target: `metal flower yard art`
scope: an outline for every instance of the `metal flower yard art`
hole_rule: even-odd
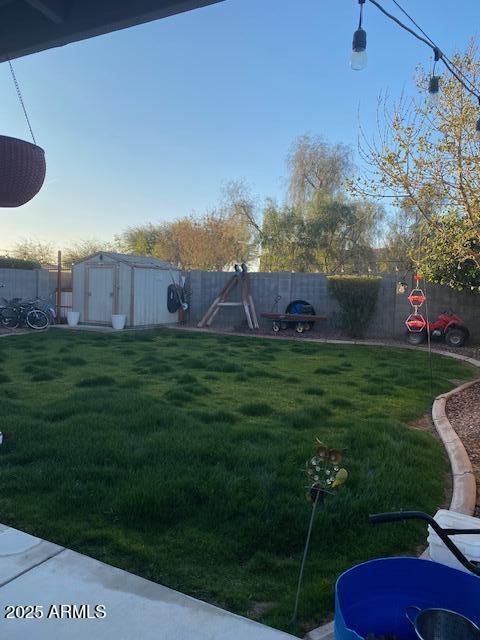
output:
[[[331,493],[345,482],[348,476],[348,472],[339,466],[343,456],[343,451],[338,449],[330,449],[322,442],[316,439],[316,446],[315,455],[310,459],[306,461],[306,471],[307,477],[311,484],[309,488],[309,494],[313,504],[318,503],[323,504],[326,494]]]
[[[317,507],[324,504],[327,496],[335,494],[339,487],[344,484],[348,477],[348,473],[346,469],[340,466],[343,456],[343,450],[330,448],[317,438],[314,455],[305,462],[305,470],[308,481],[308,496],[312,503],[312,507],[297,587],[292,623],[296,622],[300,594],[306,560],[308,552],[315,515]]]

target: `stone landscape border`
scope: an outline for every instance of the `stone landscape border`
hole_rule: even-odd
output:
[[[449,398],[478,383],[478,379],[462,385],[448,392],[437,397],[434,401],[432,408],[432,417],[437,431],[447,452],[451,466],[453,486],[450,510],[470,516],[474,514],[476,505],[476,482],[472,465],[462,441],[450,423],[446,413],[447,402]]]

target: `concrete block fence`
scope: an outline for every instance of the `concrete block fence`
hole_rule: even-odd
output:
[[[4,297],[8,299],[16,297],[27,299],[38,297],[43,298],[47,298],[51,295],[52,291],[49,281],[49,274],[47,270],[41,269],[30,270],[14,269],[0,269],[0,285],[4,285],[0,290],[0,296]]]
[[[283,312],[290,301],[296,299],[304,299],[313,305],[317,314],[327,316],[329,321],[316,324],[315,331],[331,335],[336,332],[332,319],[338,309],[335,299],[328,293],[327,280],[325,274],[277,272],[275,273],[250,273],[251,289],[258,315],[264,311],[271,311],[276,297],[281,296],[280,300],[273,310]],[[408,291],[403,295],[396,295],[396,285],[399,279],[398,274],[384,274],[381,281],[376,312],[367,330],[366,337],[385,339],[402,337],[405,332],[404,322],[410,312],[410,305],[407,299]],[[466,292],[457,292],[447,287],[427,284],[429,318],[435,318],[438,313],[451,307],[455,312],[463,318],[470,330],[473,342],[480,343],[480,293]],[[234,274],[226,272],[193,271],[187,274],[186,285],[190,292],[188,324],[194,325],[198,323],[224,285]],[[245,316],[241,307],[224,307],[216,317],[213,326],[223,329],[246,327]],[[271,322],[259,318],[262,328],[269,329]],[[229,300],[240,301],[240,287]],[[405,280],[412,285],[412,276]]]

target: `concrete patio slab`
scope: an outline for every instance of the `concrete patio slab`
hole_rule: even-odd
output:
[[[97,640],[226,640],[294,640],[292,636],[231,613],[70,550],[58,548],[60,552],[30,568],[0,587],[0,637],[4,640],[23,640],[27,638],[42,640],[57,638],[64,640],[84,640],[91,637]],[[30,536],[12,541],[6,533],[3,551],[24,548],[18,554],[18,559],[47,543],[40,541],[34,547],[28,544],[38,540]],[[38,618],[25,619],[25,609],[19,609],[20,618],[5,619],[5,606],[36,605]],[[25,566],[32,560],[31,556],[25,559]],[[2,553],[2,539],[0,535],[0,553]],[[5,559],[0,556],[0,565]]]
[[[97,325],[79,324],[75,325],[61,324],[55,324],[50,327],[50,329],[66,331],[86,331],[95,332],[112,333],[116,333],[120,331],[124,331],[127,329],[117,330],[111,326],[105,325]]]
[[[0,525],[0,587],[36,566],[63,551],[63,547],[48,542],[13,528]]]

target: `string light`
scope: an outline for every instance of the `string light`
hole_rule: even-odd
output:
[[[456,64],[450,60],[422,29],[414,19],[402,8],[397,0],[393,0],[395,4],[403,13],[423,35],[421,35],[405,24],[398,18],[389,12],[376,0],[368,0],[375,6],[386,16],[396,24],[432,49],[434,54],[434,62],[432,74],[429,80],[428,89],[431,98],[435,100],[439,96],[440,80],[440,76],[435,75],[436,63],[441,61],[454,78],[461,84],[468,93],[477,99],[480,106],[480,95],[475,86]],[[365,68],[367,64],[367,55],[366,51],[367,41],[366,31],[362,28],[363,16],[363,6],[367,0],[358,0],[360,7],[360,16],[358,29],[354,33],[352,49],[352,59],[351,63],[352,69],[361,70]],[[476,135],[480,140],[480,113],[476,125]]]
[[[479,117],[476,123],[476,135],[480,140],[480,117]],[[480,108],[480,96],[478,100],[479,104],[479,110]]]
[[[437,101],[439,94],[439,86],[440,76],[435,75],[436,65],[439,60],[440,60],[441,52],[436,46],[434,49],[434,62],[431,76],[429,82],[428,90],[431,99]]]
[[[354,70],[362,70],[366,68],[368,59],[366,50],[367,44],[367,36],[366,31],[362,28],[363,14],[363,8],[366,0],[358,0],[360,7],[360,14],[358,27],[353,36],[351,60],[351,68]]]
[[[431,97],[432,98],[436,98],[438,97],[439,89],[439,76],[431,76],[430,80],[429,81],[429,86],[428,90]]]

